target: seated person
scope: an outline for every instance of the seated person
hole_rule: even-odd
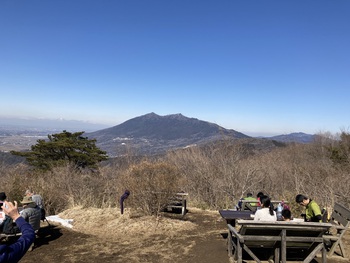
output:
[[[291,211],[288,209],[283,209],[282,212],[282,217],[283,221],[290,221],[292,220]]]
[[[41,210],[41,220],[44,221],[45,221],[46,217],[46,211],[44,207],[44,202],[42,197],[41,196],[41,195],[35,193],[31,190],[29,189],[25,191],[25,196],[29,197],[33,198],[32,199],[37,205]]]
[[[242,208],[242,200],[246,200],[257,201],[257,199],[253,197],[252,193],[247,193],[247,196],[245,197],[240,199],[238,203],[238,206],[241,211]],[[255,207],[259,204],[255,202],[251,202],[253,203],[248,203],[250,206]],[[245,209],[247,209],[246,206]]]
[[[25,196],[30,197],[32,197],[32,199],[39,207],[39,208],[43,209],[44,208],[43,199],[41,196],[41,195],[34,193],[32,190],[28,189],[27,191],[26,189]]]
[[[258,209],[255,214],[254,219],[254,221],[277,221],[277,217],[272,205],[271,202],[270,198],[267,196],[265,195],[260,198],[261,204],[261,209]]]
[[[9,245],[5,244],[0,244],[0,262],[18,262],[22,258],[29,248],[33,243],[35,238],[35,233],[32,227],[22,218],[18,212],[17,202],[15,200],[14,204],[10,202],[5,201],[3,207],[4,212],[14,221],[22,234],[17,241]]]
[[[322,222],[322,215],[321,210],[319,206],[314,200],[310,199],[306,196],[301,194],[298,194],[296,197],[296,202],[306,208],[305,213],[305,221],[308,222]]]
[[[257,196],[257,200],[260,202],[256,205],[260,207],[261,205],[260,198],[265,195],[264,194],[263,192],[258,192]]]
[[[20,214],[32,227],[34,230],[38,230],[40,227],[41,214],[41,210],[37,205],[32,199],[32,197],[29,197],[25,196],[21,202],[23,206],[23,209]]]

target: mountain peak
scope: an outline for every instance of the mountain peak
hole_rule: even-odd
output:
[[[157,114],[153,112],[146,114],[139,117],[135,117],[138,118],[153,119],[157,119],[161,118],[166,119],[166,118],[173,119],[180,119],[184,120],[185,119],[189,119],[189,118],[185,116],[180,113],[175,114],[171,114],[162,116]]]
[[[159,115],[153,112],[140,116],[138,117],[140,118],[150,118],[161,117]]]
[[[142,116],[136,117],[116,126],[99,131],[87,134],[89,138],[95,138],[98,142],[102,142],[107,147],[101,147],[108,152],[115,152],[121,144],[124,150],[126,144],[131,145],[139,151],[144,153],[147,152],[163,152],[169,149],[185,147],[187,146],[215,140],[225,137],[238,138],[246,138],[250,137],[234,130],[228,130],[215,124],[193,118],[188,118],[180,113],[161,116],[152,112]]]

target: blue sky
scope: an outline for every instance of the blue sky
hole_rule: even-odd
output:
[[[80,120],[114,126],[132,118],[152,112],[162,115],[181,113],[185,116],[207,121],[251,135],[270,135],[295,132],[315,133],[328,131],[334,133],[350,129],[350,1],[346,0],[291,0],[287,1],[235,0],[180,0],[176,1],[160,0],[94,0],[33,0],[29,1],[1,0],[0,8],[0,116]]]

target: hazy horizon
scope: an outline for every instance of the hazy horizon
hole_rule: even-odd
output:
[[[325,0],[293,1],[234,1],[230,0],[172,1],[151,0],[109,1],[76,0],[71,1],[12,1],[0,1],[0,58],[0,113],[7,116],[75,120],[112,126],[152,111],[162,116],[177,113],[207,121],[248,134],[286,134],[302,131],[309,134],[324,132],[336,133],[350,127],[350,87],[350,15],[350,0],[331,1]]]
[[[80,131],[91,132],[99,130],[116,126],[122,123],[117,123],[113,125],[110,125],[98,123],[93,123],[85,121],[74,120],[56,119],[49,119],[28,117],[18,118],[12,117],[0,116],[0,128],[7,126],[29,128],[43,128],[57,130],[67,130],[72,129],[75,131]],[[270,137],[278,135],[291,134],[289,133],[275,133],[251,132],[247,132],[232,128],[238,132],[240,132],[249,136],[256,137]],[[302,131],[296,131],[295,133],[301,132],[307,134],[306,132]],[[190,118],[194,118],[196,117],[190,116],[184,116]],[[220,126],[226,129],[232,129],[222,126]],[[206,120],[200,120],[208,122],[210,122]],[[139,115],[134,117],[140,117]]]

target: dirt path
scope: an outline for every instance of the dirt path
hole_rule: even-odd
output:
[[[226,240],[224,237],[227,232],[225,223],[221,218],[219,214],[215,212],[208,212],[197,210],[191,210],[186,216],[184,224],[190,224],[194,226],[193,228],[181,230],[177,225],[176,231],[159,231],[149,234],[150,230],[139,235],[130,234],[131,230],[127,231],[123,234],[119,234],[110,227],[110,223],[106,223],[109,228],[109,234],[105,235],[94,235],[70,230],[59,226],[47,227],[42,227],[41,232],[41,236],[37,239],[35,249],[27,253],[21,261],[21,263],[29,263],[36,262],[45,263],[60,262],[91,263],[95,262],[112,263],[118,262],[139,263],[144,262],[161,263],[165,262],[186,263],[229,263],[226,247]],[[339,259],[331,259],[327,263],[344,263],[350,261]],[[347,235],[346,245],[349,247],[349,235]],[[144,219],[140,218],[139,225]]]
[[[223,221],[218,221],[221,216],[217,213],[208,213],[195,211],[187,214],[185,220],[190,222],[196,225],[195,229],[183,231],[179,230],[178,234],[170,237],[167,233],[148,236],[142,235],[139,243],[135,243],[133,239],[122,237],[115,239],[111,239],[107,237],[99,237],[70,230],[59,226],[47,227],[42,227],[41,232],[41,236],[37,239],[35,249],[27,253],[20,262],[24,263],[39,262],[43,263],[62,262],[101,262],[105,263],[126,262],[155,262],[210,263],[217,262],[228,263],[229,261],[226,250],[226,240],[220,235],[226,231],[226,227]]]
[[[176,262],[193,263],[199,262],[204,263],[209,263],[220,262],[225,263],[229,262],[226,246],[226,239],[222,238],[227,231],[227,228],[224,222],[218,213],[217,216],[207,217],[191,215],[191,220],[198,225],[197,233],[192,237],[192,240],[195,244],[191,250],[191,252],[185,257],[181,257],[181,260]]]

